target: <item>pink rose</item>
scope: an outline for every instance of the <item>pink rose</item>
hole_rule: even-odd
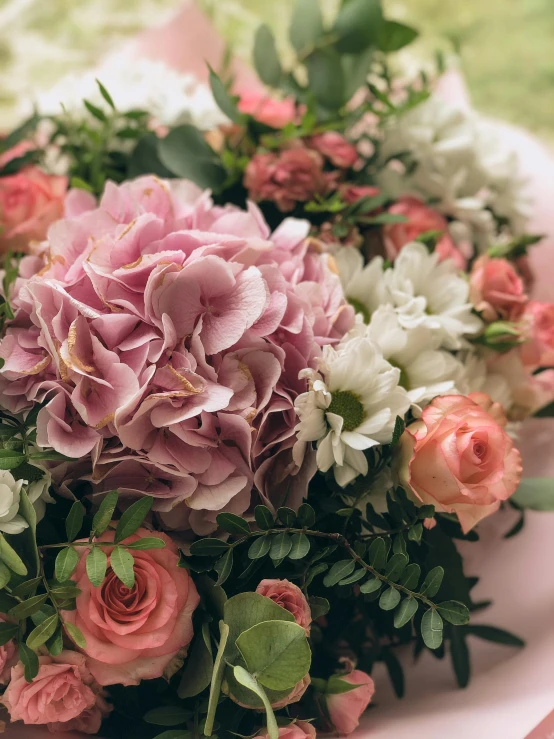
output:
[[[309,140],[309,146],[316,150],[325,157],[336,167],[343,169],[348,169],[354,166],[358,160],[358,153],[356,147],[345,139],[345,137],[338,133],[333,131],[329,131],[315,136]]]
[[[433,504],[438,512],[457,513],[464,533],[474,527],[479,521],[497,510],[501,501],[510,497],[518,487],[522,472],[521,457],[512,440],[503,429],[506,421],[502,407],[483,393],[473,393],[468,396],[454,395],[437,397],[424,410],[420,419],[409,426],[401,437],[401,458],[399,472],[401,484],[412,493],[415,501],[424,504]]]
[[[529,368],[550,367],[554,365],[554,305],[549,303],[542,303],[538,301],[529,301],[526,307],[523,319],[526,326],[529,338],[519,349],[524,365]]]
[[[325,191],[327,187],[323,171],[323,159],[319,153],[301,146],[297,146],[277,153],[272,152],[256,154],[249,163],[246,169],[244,183],[252,199],[256,201],[273,201],[281,212],[292,211],[297,203],[309,201],[317,194]]]
[[[77,625],[86,639],[85,653],[89,657],[87,663],[95,679],[102,685],[116,684],[135,685],[142,680],[172,675],[181,664],[193,635],[192,615],[200,600],[193,582],[186,570],[178,567],[178,550],[169,537],[156,531],[156,536],[167,542],[164,548],[133,552],[135,563],[135,585],[129,590],[116,576],[109,565],[102,587],[93,587],[86,574],[85,563],[89,548],[79,548],[80,558],[74,577],[81,591],[76,601],[76,610],[64,612],[64,621]],[[125,540],[128,544],[152,533],[140,528],[137,533]],[[111,534],[105,534],[100,540],[109,542]],[[109,557],[110,548],[103,548]]]
[[[46,724],[53,733],[69,731],[78,731],[95,735],[100,729],[102,719],[112,710],[105,698],[105,693],[94,679],[86,664],[86,656],[72,651],[64,651],[58,656],[39,656],[40,665],[38,674],[30,684],[25,680],[23,667],[21,663],[12,668],[10,682],[3,696],[2,701],[9,712],[11,721],[23,721],[25,725]]]
[[[249,90],[241,93],[238,108],[240,112],[250,115],[260,122],[277,129],[281,129],[289,123],[294,122],[298,116],[298,112],[293,98],[285,98],[281,100],[272,97],[260,90]]]
[[[485,255],[477,260],[473,266],[470,278],[470,299],[478,311],[482,313],[484,319],[490,322],[500,319],[512,321],[517,321],[522,315],[528,301],[523,282],[513,266],[508,260],[501,258],[491,258]]]
[[[297,721],[285,727],[280,727],[278,735],[280,739],[316,739],[316,731],[312,724],[304,721]],[[267,731],[262,731],[256,735],[260,739],[269,739],[269,735]]]
[[[297,624],[303,627],[309,636],[311,622],[312,620],[310,607],[304,595],[298,586],[285,579],[263,579],[256,588],[257,593],[269,598],[282,607],[294,615]]]
[[[373,186],[345,184],[340,189],[340,193],[343,199],[349,204],[353,204],[364,198],[372,198],[377,196],[381,192],[378,188]]]
[[[337,732],[342,735],[347,735],[353,732],[359,724],[359,720],[369,704],[375,691],[374,680],[362,670],[354,670],[350,673],[339,677],[344,681],[359,687],[344,693],[326,694],[326,703],[330,719]]]
[[[438,231],[442,233],[436,245],[435,250],[439,255],[441,261],[448,258],[452,259],[458,268],[463,271],[466,267],[466,260],[457,248],[448,231],[448,223],[442,215],[416,198],[409,196],[403,196],[387,210],[391,214],[404,216],[407,220],[400,223],[387,224],[382,228],[387,256],[392,262],[397,257],[400,251],[406,244],[415,241],[420,235],[430,231]]]
[[[12,248],[19,250],[26,250],[30,241],[44,239],[49,225],[63,215],[63,202],[67,186],[67,178],[48,175],[35,167],[27,167],[16,174],[0,178],[0,223],[2,230],[0,237],[0,252]]]

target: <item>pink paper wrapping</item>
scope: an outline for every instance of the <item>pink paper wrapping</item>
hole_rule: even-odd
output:
[[[476,600],[493,599],[494,603],[473,621],[503,627],[526,639],[528,645],[522,650],[491,644],[471,637],[472,681],[464,691],[456,687],[449,659],[439,661],[427,653],[414,665],[408,652],[404,656],[406,671],[406,697],[401,701],[395,698],[385,671],[380,668],[375,671],[376,692],[373,705],[351,739],[524,739],[554,709],[554,513],[529,513],[523,533],[507,541],[502,535],[511,525],[510,513],[499,515],[481,525],[481,543],[464,546],[466,572],[481,577],[473,593]],[[554,156],[545,146],[525,132],[503,123],[498,123],[498,135],[518,152],[522,170],[529,180],[529,194],[534,204],[530,231],[545,234],[547,238],[531,252],[531,264],[536,276],[534,298],[554,301],[554,219],[551,214],[554,197]],[[177,69],[193,73],[203,80],[207,79],[205,61],[217,68],[225,45],[193,2],[187,2],[167,26],[151,30],[140,36],[134,46],[136,53],[163,60]],[[554,421],[535,419],[526,423],[519,445],[524,457],[525,477],[554,476]],[[439,91],[446,99],[469,106],[469,97],[462,78],[457,72],[448,72],[440,82]],[[6,730],[7,739],[44,739],[52,735],[43,728],[13,725]],[[259,84],[250,69],[236,61],[234,69],[240,86]],[[75,734],[62,734],[69,739],[85,739]]]

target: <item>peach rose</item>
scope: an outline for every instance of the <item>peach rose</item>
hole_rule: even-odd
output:
[[[406,429],[400,440],[399,476],[401,483],[417,503],[434,505],[438,512],[456,513],[464,532],[470,531],[481,519],[498,510],[501,501],[510,497],[518,487],[522,472],[521,457],[512,440],[503,429],[506,419],[501,406],[482,393],[472,393],[467,397],[459,395],[438,396],[424,409],[421,418]]]
[[[345,139],[345,137],[338,133],[333,131],[327,131],[327,132],[314,136],[309,141],[309,146],[317,151],[325,157],[336,167],[343,169],[348,169],[354,166],[358,160],[358,153],[356,147]]]
[[[79,548],[80,558],[74,577],[81,591],[76,600],[76,610],[64,612],[64,620],[79,627],[86,640],[85,652],[89,658],[87,663],[95,679],[102,685],[116,684],[137,685],[141,680],[173,675],[182,663],[193,634],[192,615],[199,602],[199,597],[194,584],[187,570],[178,567],[178,551],[171,539],[162,533],[155,533],[167,543],[163,549],[138,550],[133,552],[135,563],[135,585],[130,590],[117,578],[109,565],[103,584],[97,588],[91,584],[86,573],[85,563],[89,548]],[[152,533],[140,528],[137,532],[123,543],[130,543]],[[111,534],[101,536],[101,541],[110,541]],[[104,548],[109,557],[111,548]]]
[[[554,305],[549,303],[542,303],[538,301],[528,301],[523,318],[529,339],[519,348],[524,365],[529,368],[548,367],[554,366]]]
[[[39,656],[39,672],[31,684],[25,680],[23,667],[20,662],[11,670],[11,680],[1,700],[9,712],[11,721],[23,721],[25,725],[46,724],[53,733],[75,730],[94,735],[100,730],[102,720],[112,709],[105,699],[105,693],[94,679],[86,664],[86,656],[72,651],[62,651],[59,656]]]
[[[297,721],[288,725],[288,726],[279,728],[278,739],[316,739],[316,731],[312,724],[304,721]],[[267,731],[262,731],[256,735],[260,739],[269,739],[269,735]]]
[[[522,315],[528,301],[523,282],[510,262],[502,258],[491,258],[485,255],[478,259],[473,266],[470,278],[470,300],[486,321],[491,322],[500,319],[512,321],[517,321]]]
[[[293,98],[275,99],[263,91],[257,89],[244,91],[240,94],[240,98],[237,106],[240,112],[250,115],[260,122],[277,129],[281,129],[289,123],[294,122],[298,116],[298,112]]]
[[[369,704],[375,691],[374,680],[362,670],[354,670],[350,673],[339,677],[344,681],[359,687],[344,693],[326,694],[326,705],[331,722],[336,730],[341,735],[347,735],[353,732],[359,724],[359,720]]]
[[[303,627],[309,636],[311,622],[312,620],[310,607],[304,595],[299,587],[286,579],[263,579],[256,588],[257,593],[269,598],[289,612],[293,614],[297,624]]]
[[[9,248],[20,250],[26,250],[30,241],[39,241],[45,238],[47,230],[51,223],[62,217],[64,198],[67,187],[67,178],[48,175],[36,167],[28,167],[15,174],[0,178],[0,225],[2,229],[0,236],[0,251],[5,251]]]
[[[404,196],[387,209],[389,213],[403,216],[407,219],[406,222],[387,224],[383,227],[383,234],[387,256],[389,260],[394,261],[403,247],[407,244],[417,239],[420,235],[430,231],[438,231],[442,233],[436,245],[435,250],[439,255],[441,261],[448,258],[452,259],[459,270],[465,270],[467,262],[449,234],[447,221],[441,214],[414,197]]]

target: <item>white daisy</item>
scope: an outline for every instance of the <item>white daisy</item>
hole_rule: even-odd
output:
[[[378,307],[387,301],[387,297],[384,279],[384,263],[382,257],[375,257],[366,266],[362,255],[356,247],[343,247],[330,257],[336,265],[343,288],[346,299],[363,318],[364,322],[368,323],[371,315]]]
[[[364,451],[374,446],[391,442],[397,415],[404,416],[411,403],[405,390],[399,386],[400,372],[384,359],[378,346],[371,339],[354,337],[344,342],[336,349],[329,346],[325,348],[319,371],[305,370],[300,374],[309,380],[309,391],[298,398],[295,405],[299,421],[296,430],[298,440],[296,454],[301,453],[306,442],[317,442],[317,464],[319,469],[325,472],[332,467],[338,484],[344,487],[359,475],[367,475],[368,463]]]

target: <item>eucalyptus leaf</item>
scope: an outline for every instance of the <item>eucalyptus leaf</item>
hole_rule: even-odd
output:
[[[439,613],[434,609],[428,609],[423,616],[421,624],[421,633],[425,644],[429,649],[434,650],[438,648],[442,644],[443,638],[443,621]]]
[[[171,130],[166,137],[158,141],[158,152],[161,163],[175,175],[182,178],[190,179],[203,189],[212,189],[218,192],[225,180],[226,174],[218,157],[205,140],[201,132],[190,124],[184,124]]]
[[[314,95],[317,102],[327,110],[336,111],[346,102],[345,95],[346,84],[343,67],[341,66],[339,54],[331,48],[314,50],[305,61],[308,74],[310,92]]]
[[[353,584],[357,582],[363,578],[368,572],[363,568],[358,568],[348,577],[343,579],[339,583],[340,586],[345,586]]]
[[[554,478],[528,478],[522,480],[518,488],[510,500],[521,508],[542,511],[550,511],[554,510]]]
[[[298,52],[302,52],[315,45],[324,32],[323,21],[319,4],[319,0],[296,0],[295,6],[293,12],[289,32],[289,37],[293,47]]]
[[[326,615],[330,611],[330,606],[329,601],[325,598],[317,596],[310,596],[308,600],[310,607],[312,620],[316,620],[322,616]]]
[[[291,509],[287,507],[280,507],[277,512],[277,515],[280,520],[286,527],[291,527],[295,525],[296,519],[296,513]]]
[[[387,53],[395,52],[412,43],[418,37],[419,32],[411,26],[395,21],[386,19],[380,25],[377,36],[377,45],[380,51]]]
[[[240,120],[241,116],[237,108],[236,101],[239,99],[233,97],[229,94],[220,78],[210,66],[209,68],[209,78],[211,90],[215,101],[222,112],[232,121],[236,123]]]
[[[377,44],[383,20],[380,0],[350,0],[343,3],[334,23],[333,32],[340,38],[336,45],[339,51],[345,53],[354,53],[362,51],[368,47]]]

